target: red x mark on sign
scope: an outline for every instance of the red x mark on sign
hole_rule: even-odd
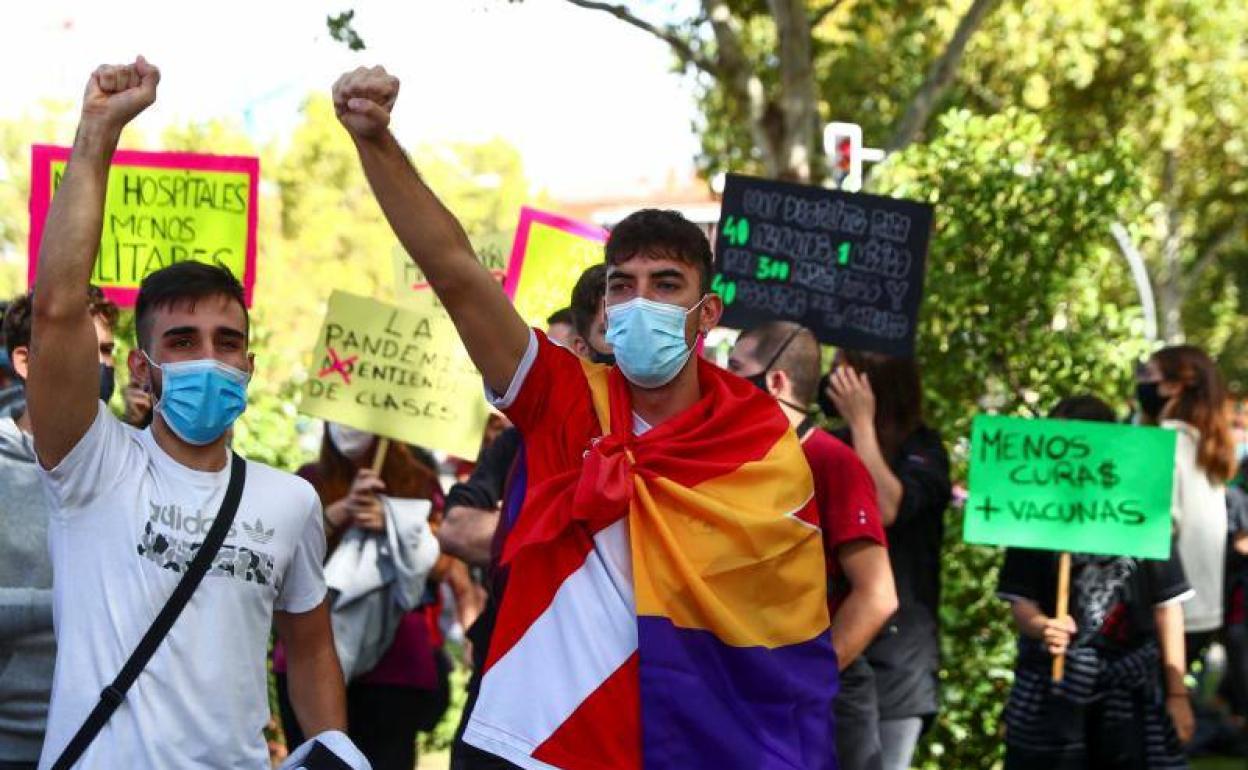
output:
[[[319,372],[318,377],[323,378],[333,373],[338,373],[342,378],[345,384],[349,385],[351,380],[349,367],[358,359],[358,355],[342,360],[333,348],[329,346],[327,353],[331,360],[330,365]]]

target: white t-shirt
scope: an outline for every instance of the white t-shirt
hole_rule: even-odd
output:
[[[1194,597],[1183,605],[1186,633],[1207,632],[1221,628],[1223,621],[1223,598],[1228,521],[1224,485],[1212,482],[1207,473],[1196,463],[1201,433],[1194,427],[1178,420],[1164,420],[1161,427],[1177,431],[1176,446],[1175,481],[1173,489],[1172,517],[1177,533],[1176,545],[1187,580],[1195,592]]]
[[[325,547],[320,502],[312,487],[301,478],[249,461],[246,482],[236,519],[209,572],[119,708],[77,764],[76,768],[239,768],[259,770],[270,766],[262,731],[269,719],[265,657],[274,610],[301,613],[318,607],[326,593],[322,570]],[[230,464],[219,472],[198,472],[179,464],[158,447],[150,431],[141,432],[121,423],[102,405],[90,430],[56,469],[43,473],[53,510],[48,534],[54,573],[54,616],[58,648],[49,720],[40,768],[50,767],[98,700],[100,691],[113,680],[174,589],[212,523],[224,497]]]

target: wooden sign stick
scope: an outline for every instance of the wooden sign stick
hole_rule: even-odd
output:
[[[386,458],[390,444],[390,439],[384,436],[379,438],[372,465],[372,471],[376,474],[380,474]]]
[[[1058,582],[1055,618],[1061,620],[1068,614],[1069,604],[1069,590],[1071,566],[1071,556],[1069,552],[1062,552],[1059,557],[1058,572]],[[1061,682],[1064,677],[1064,671],[1065,655],[1054,657],[1052,665],[1052,682]]]

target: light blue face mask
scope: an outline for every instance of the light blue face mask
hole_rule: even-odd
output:
[[[639,387],[650,389],[662,387],[672,381],[685,365],[692,353],[685,336],[685,321],[689,313],[694,312],[705,301],[706,296],[690,309],[637,297],[629,301],[606,308],[607,326],[606,339],[613,349],[617,365],[628,380]]]
[[[161,394],[156,406],[171,431],[186,443],[198,446],[208,445],[220,438],[246,408],[246,387],[251,375],[214,359],[202,359],[157,365],[148,357],[149,364],[162,372]]]

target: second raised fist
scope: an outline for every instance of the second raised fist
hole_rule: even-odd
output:
[[[379,67],[359,68],[340,77],[333,87],[332,92],[334,107],[339,120],[353,136],[363,139],[375,139],[385,133],[390,121],[390,115],[398,96],[399,80]]]
[[[159,70],[140,56],[131,65],[103,65],[93,72],[86,87],[82,110],[83,123],[96,124],[104,128],[120,131],[126,124],[155,101],[157,88],[160,78]]]

